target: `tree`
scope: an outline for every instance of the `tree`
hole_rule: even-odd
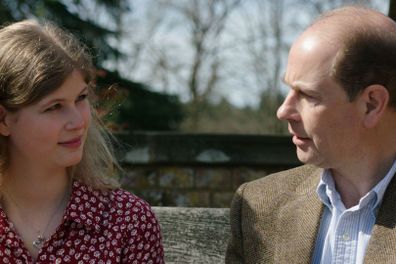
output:
[[[222,77],[221,70],[224,64],[222,57],[222,37],[228,17],[235,8],[240,4],[241,0],[164,0],[160,1],[150,1],[150,11],[147,16],[151,19],[146,22],[149,34],[143,33],[146,37],[141,39],[138,43],[144,43],[148,51],[146,52],[149,62],[148,79],[165,90],[169,90],[172,85],[177,85],[186,89],[188,98],[190,102],[189,113],[193,118],[192,125],[196,124],[200,111],[200,104],[208,100],[213,94],[214,90],[218,87]],[[184,32],[182,43],[189,47],[184,56],[178,56],[178,47],[173,43],[168,45],[160,40],[156,42],[156,38],[153,34],[168,36],[175,34],[175,32]],[[134,66],[139,59],[135,51],[142,50],[142,44],[135,44],[130,52],[133,56]],[[128,74],[134,76],[131,67],[126,67]],[[137,39],[133,33],[132,43]]]
[[[245,33],[235,37],[235,42],[239,44],[241,50],[245,57],[245,68],[247,70],[240,73],[251,77],[246,81],[251,83],[247,85],[255,86],[254,90],[259,91],[259,93],[273,94],[275,98],[280,92],[280,81],[281,77],[282,63],[285,59],[289,46],[285,38],[286,33],[287,35],[285,16],[285,0],[273,1],[269,1],[251,0],[249,5],[246,5],[238,11],[244,24],[240,30]]]
[[[243,110],[247,103],[258,111],[247,111],[242,114],[248,117],[247,113],[264,118],[261,124],[266,124],[270,130],[248,126],[259,131],[284,131],[284,127],[277,123],[275,113],[283,95],[287,88],[282,84],[281,79],[285,69],[289,47],[296,37],[313,19],[326,10],[347,4],[356,3],[379,7],[381,0],[281,0],[273,1],[251,0],[240,1],[234,0],[147,0],[134,2],[139,10],[140,16],[127,15],[129,32],[123,51],[131,55],[122,68],[123,75],[139,79],[167,92],[180,93],[186,104],[186,121],[182,127],[188,131],[207,131],[203,124],[208,125],[209,112],[204,107],[220,106],[216,109],[226,109],[220,99],[225,98]],[[211,127],[222,122],[212,119]],[[236,116],[243,116],[235,109]]]
[[[346,5],[357,4],[361,5],[368,6],[372,5],[373,0],[308,0],[301,4],[304,4],[304,7],[310,7],[314,13],[319,14],[320,14],[328,10],[332,9]]]
[[[115,71],[110,70],[105,66],[109,61],[116,65],[119,57],[123,55],[118,45],[118,40],[121,36],[121,28],[123,13],[129,10],[128,0],[74,0],[70,1],[52,0],[37,0],[33,1],[25,0],[2,0],[0,4],[0,23],[16,21],[33,17],[39,20],[50,20],[78,36],[88,47],[92,51],[95,64],[98,70],[97,79],[97,87],[99,87],[99,110],[104,114],[109,113],[104,117],[112,127],[117,129],[140,130],[175,130],[182,119],[181,107],[178,97],[149,91],[146,85],[124,79]]]
[[[396,21],[396,1],[394,0],[390,0],[389,3],[389,7],[388,16],[394,20]]]
[[[102,65],[104,61],[111,59],[116,60],[121,54],[117,47],[110,44],[110,39],[119,37],[120,33],[117,28],[122,13],[128,10],[127,0],[103,0],[87,1],[75,0],[71,1],[49,0],[38,0],[34,1],[22,0],[3,0],[0,4],[0,23],[16,21],[29,18],[33,16],[40,20],[46,19],[54,22],[70,31],[81,39],[95,54],[94,58],[97,66]],[[92,10],[106,14],[107,27],[97,22],[97,14],[92,14]],[[107,25],[113,25],[112,28]]]
[[[98,109],[106,109],[102,114],[103,119],[109,123],[111,128],[116,131],[127,131],[131,132],[139,130],[176,130],[183,118],[182,106],[177,96],[150,91],[145,84],[135,82],[120,78],[117,72],[113,72],[101,70],[97,78],[97,85],[101,87],[108,87],[101,91],[100,95],[103,99],[99,102],[103,105]],[[106,99],[111,98],[111,100]]]

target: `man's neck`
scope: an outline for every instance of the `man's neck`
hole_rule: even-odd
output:
[[[395,160],[394,158],[381,162],[376,164],[376,166],[369,166],[369,163],[364,164],[367,166],[362,166],[348,169],[350,170],[331,169],[332,174],[336,187],[336,188],[340,195],[345,207],[349,208],[358,204],[361,198],[365,195],[377,185],[386,175],[392,166]]]

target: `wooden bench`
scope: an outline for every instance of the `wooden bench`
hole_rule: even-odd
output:
[[[174,207],[152,207],[160,223],[162,230],[165,255],[165,260],[167,264],[174,263],[181,264],[185,263],[204,264],[224,263],[224,257],[229,235],[229,208],[196,208]]]

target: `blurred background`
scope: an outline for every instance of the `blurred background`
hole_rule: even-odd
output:
[[[347,4],[363,4],[395,17],[395,1],[379,0],[158,0],[0,0],[0,20],[2,24],[29,18],[53,21],[73,33],[90,48],[97,71],[96,78],[99,111],[105,122],[122,143],[117,148],[124,171],[121,180],[123,187],[147,200],[151,205],[164,206],[209,207],[228,207],[236,189],[242,183],[262,177],[270,173],[300,165],[285,124],[277,120],[275,114],[288,89],[281,81],[287,60],[287,52],[292,42],[312,20],[324,11]]]
[[[0,22],[4,23],[32,17],[51,20],[77,35],[91,49],[98,71],[98,88],[104,117],[114,131],[167,131],[251,134],[286,134],[286,126],[275,119],[275,112],[287,90],[280,80],[285,70],[288,49],[295,38],[316,16],[326,10],[346,4],[364,4],[387,14],[391,2],[383,0],[228,0],[1,0],[0,5]]]

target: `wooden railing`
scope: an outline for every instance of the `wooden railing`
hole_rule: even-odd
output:
[[[225,252],[230,232],[229,229],[229,208],[200,208],[166,207],[152,207],[160,223],[163,236],[163,242],[165,254],[165,260],[167,264],[182,264],[186,263],[203,264],[211,264],[224,263]]]

